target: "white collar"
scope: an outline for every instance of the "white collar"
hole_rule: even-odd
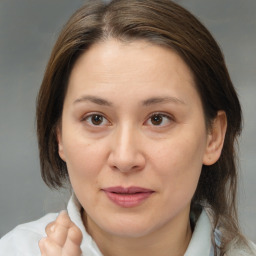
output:
[[[81,248],[83,255],[90,256],[103,256],[98,247],[92,238],[87,232],[84,226],[81,216],[81,205],[76,197],[73,193],[68,203],[67,210],[70,218],[80,229],[82,233],[83,237]]]
[[[212,229],[210,221],[208,216],[204,210],[203,210],[197,222],[190,242],[186,252],[183,256],[197,256],[201,255],[206,256],[210,256],[212,246],[211,241],[211,235]],[[67,209],[70,217],[73,222],[80,228],[83,235],[83,240],[81,246],[82,252],[83,250],[84,255],[89,256],[103,256],[98,247],[92,238],[87,232],[83,224],[81,216],[81,206],[75,195],[74,196],[74,192],[69,201]]]
[[[199,255],[210,256],[212,252],[212,245],[211,238],[212,230],[211,223],[207,214],[204,209],[196,223],[195,230],[194,228],[193,234],[188,247],[184,256],[197,256]]]

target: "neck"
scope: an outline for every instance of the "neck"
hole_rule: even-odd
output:
[[[91,219],[87,218],[87,230],[93,238],[104,256],[129,256],[127,255],[139,256],[143,255],[152,256],[158,255],[159,256],[181,256],[185,253],[191,238],[192,234],[190,225],[189,216],[187,216],[186,221],[179,221],[175,220],[170,223],[165,224],[164,226],[150,233],[140,237],[136,237],[118,236],[108,233],[98,227]]]

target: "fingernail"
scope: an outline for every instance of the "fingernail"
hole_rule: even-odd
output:
[[[55,225],[52,225],[50,228],[51,232],[54,232],[55,230]]]

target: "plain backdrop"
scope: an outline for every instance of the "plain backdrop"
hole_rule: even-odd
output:
[[[0,0],[0,175],[0,237],[12,229],[18,224],[34,220],[49,212],[58,211],[65,208],[69,192],[62,191],[58,192],[49,190],[41,179],[36,138],[35,115],[35,100],[52,47],[62,26],[73,12],[82,5],[83,1],[79,0],[45,0],[41,1],[29,0]],[[203,22],[213,34],[223,50],[232,79],[240,97],[244,113],[244,130],[240,142],[240,158],[241,172],[239,196],[239,212],[242,229],[249,238],[256,242],[256,131],[256,43],[256,0],[176,0],[182,5],[187,8]]]

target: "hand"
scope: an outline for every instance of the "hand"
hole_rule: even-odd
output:
[[[49,223],[46,228],[46,232],[47,236],[39,241],[39,247],[41,252],[41,256],[81,256],[81,251],[80,247],[82,240],[82,234],[80,230],[70,219],[66,211],[62,211],[54,222]]]

